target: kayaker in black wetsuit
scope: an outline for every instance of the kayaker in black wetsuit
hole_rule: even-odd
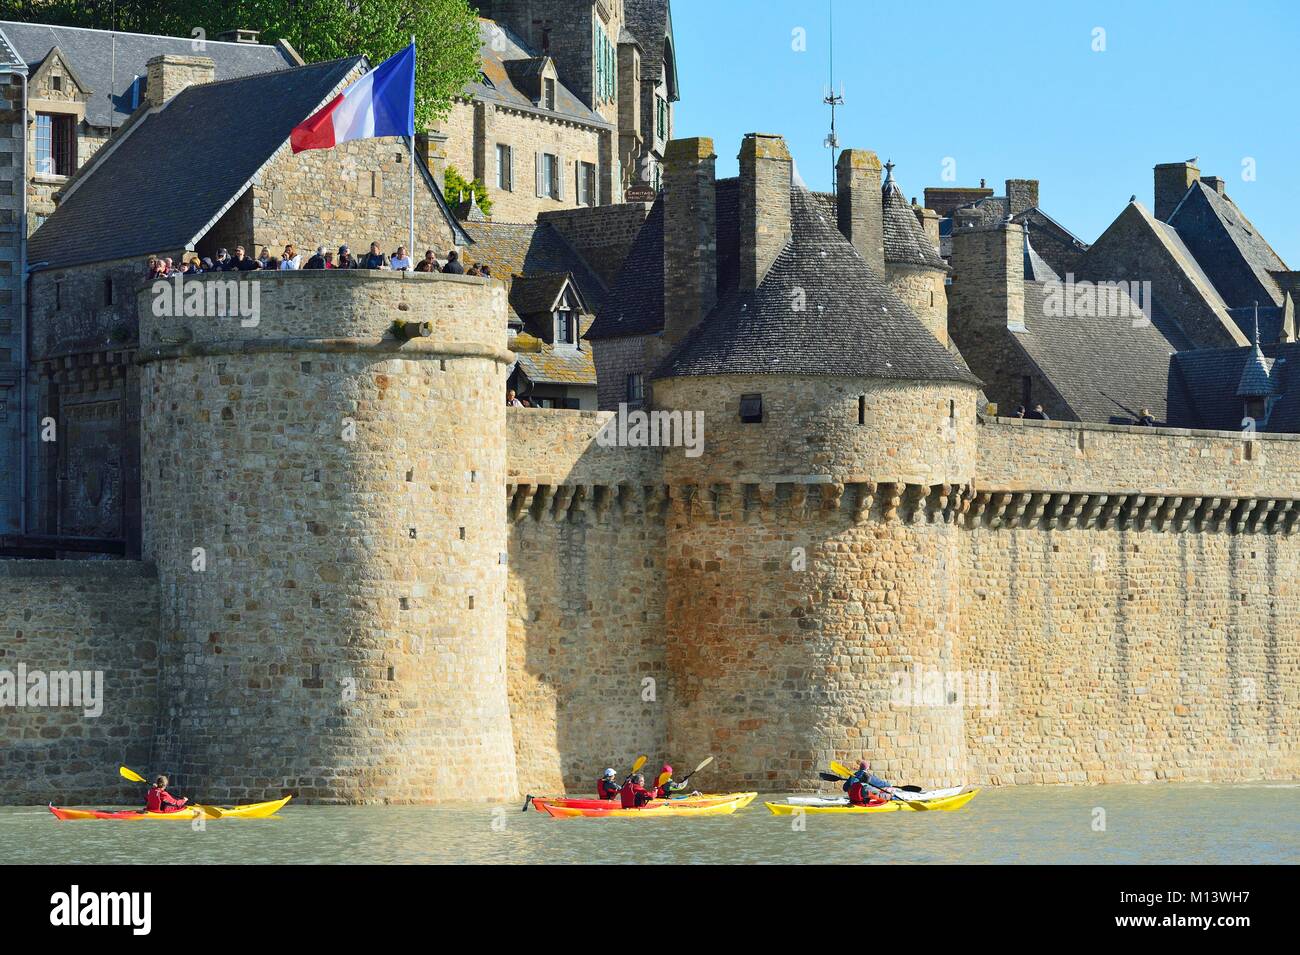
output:
[[[888,782],[873,775],[870,771],[870,764],[863,758],[858,763],[858,770],[843,783],[843,788],[849,796],[850,804],[855,805],[869,805],[872,797],[876,795],[878,802],[882,797],[886,800],[891,798],[892,785]],[[877,793],[873,790],[880,790],[884,792]]]
[[[597,790],[598,798],[605,800],[613,800],[619,797],[621,790],[619,784],[615,781],[616,773],[613,768],[606,768],[601,779],[597,782]]]

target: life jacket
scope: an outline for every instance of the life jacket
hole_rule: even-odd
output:
[[[612,800],[620,795],[621,789],[612,779],[606,778],[601,778],[597,784],[597,793],[599,798],[603,800]]]
[[[621,807],[625,809],[640,808],[647,804],[653,797],[652,793],[644,787],[629,781],[620,791],[621,801]]]
[[[167,792],[151,786],[146,795],[146,811],[165,813],[178,811],[183,808],[188,800],[184,798],[178,799]]]

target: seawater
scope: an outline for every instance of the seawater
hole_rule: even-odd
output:
[[[39,807],[0,807],[0,837],[8,863],[155,864],[364,864],[397,863],[508,864],[627,863],[693,864],[894,863],[1203,864],[1300,862],[1300,783],[1255,783],[1230,785],[1166,784],[1083,787],[1013,787],[983,790],[969,805],[957,812],[902,812],[863,816],[804,815],[802,823],[768,813],[761,797],[747,809],[730,817],[634,819],[554,819],[519,804],[440,807],[388,806],[341,807],[292,805],[272,819],[213,821],[197,832],[186,822],[59,821]]]

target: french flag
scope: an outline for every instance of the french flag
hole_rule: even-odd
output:
[[[292,130],[290,140],[294,154],[305,150],[330,148],[345,141],[365,138],[414,135],[415,69],[415,47],[413,43],[360,78],[320,110]]]

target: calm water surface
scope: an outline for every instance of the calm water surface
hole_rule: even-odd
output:
[[[215,821],[199,832],[184,822],[59,821],[35,807],[0,807],[0,839],[8,863],[454,863],[458,864],[565,863],[1051,863],[1300,863],[1300,782],[1222,786],[1192,784],[1058,788],[986,789],[962,811],[861,816],[805,816],[806,830],[795,832],[790,818],[772,816],[759,801],[731,817],[636,819],[554,819],[532,810],[521,814],[519,804],[445,808],[288,806],[276,819]],[[1105,810],[1105,831],[1093,831],[1095,810]]]

